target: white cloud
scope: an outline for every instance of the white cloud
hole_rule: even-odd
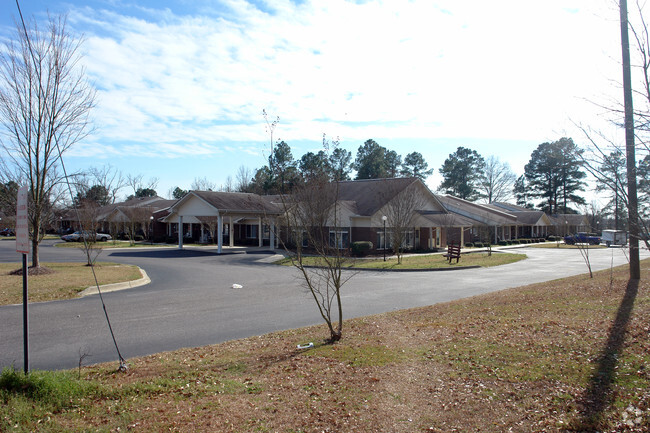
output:
[[[607,1],[584,0],[535,2],[507,1],[392,1],[353,2],[337,0],[306,2],[298,6],[289,1],[268,3],[271,15],[242,0],[223,1],[218,14],[176,16],[169,10],[159,11],[159,20],[136,18],[109,11],[84,8],[72,12],[71,21],[86,33],[85,49],[88,72],[99,88],[100,103],[94,115],[110,153],[123,143],[132,153],[173,157],[191,151],[201,155],[215,155],[241,142],[246,152],[256,154],[255,144],[266,142],[261,109],[282,117],[278,134],[287,141],[308,140],[318,143],[323,132],[357,144],[370,137],[392,139],[429,139],[449,137],[545,141],[572,127],[569,118],[580,121],[594,116],[595,108],[580,98],[595,100],[609,93],[607,80],[615,74],[617,50],[617,17]]]

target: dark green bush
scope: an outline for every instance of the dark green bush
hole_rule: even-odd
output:
[[[499,241],[498,240],[498,245],[502,246],[506,246],[507,245],[507,241],[503,240]]]
[[[468,242],[466,244],[465,242],[465,247],[466,247],[470,248],[475,246],[474,243]]]
[[[369,251],[373,249],[373,243],[369,241],[356,241],[351,244],[351,251],[353,255],[357,256],[361,256],[366,255]]]
[[[475,241],[474,246],[478,248],[481,248],[485,245],[481,242],[476,242]]]

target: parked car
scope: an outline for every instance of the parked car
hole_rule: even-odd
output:
[[[9,228],[4,228],[6,229],[0,230],[0,236],[15,236],[15,234],[14,230]]]
[[[93,240],[93,232],[86,232],[76,231],[70,234],[61,236],[61,239],[67,242],[72,242],[76,241],[80,242],[84,240],[91,241]],[[110,234],[98,233],[100,232],[94,234],[94,241],[107,241],[112,239],[112,236]]]
[[[593,233],[579,232],[573,235],[568,235],[564,237],[564,242],[569,245],[573,245],[577,243],[585,244],[596,245],[600,244],[602,238]]]
[[[628,239],[627,232],[620,230],[602,230],[602,240],[608,247],[612,245],[627,245]]]

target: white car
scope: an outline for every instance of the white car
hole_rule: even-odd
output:
[[[67,242],[81,241],[85,238],[87,240],[92,240],[93,234],[92,232],[86,232],[76,231],[70,234],[61,236],[61,239]],[[95,233],[95,241],[107,241],[112,239],[112,236],[109,234],[99,233]]]

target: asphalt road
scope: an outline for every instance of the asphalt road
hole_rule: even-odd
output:
[[[135,264],[146,270],[152,282],[146,286],[104,294],[105,303],[122,356],[126,358],[186,347],[200,346],[287,329],[322,323],[312,297],[304,288],[295,269],[267,264],[259,261],[271,253],[228,254],[217,255],[215,250],[135,249],[103,251],[98,260]],[[527,260],[499,267],[451,271],[419,272],[385,272],[367,271],[356,273],[343,289],[344,318],[349,318],[438,303],[587,272],[586,265],[578,250],[522,248],[514,251],[528,254]],[[98,295],[74,300],[30,304],[30,368],[35,369],[60,369],[77,367],[80,354],[89,354],[85,364],[118,360]],[[0,306],[0,368],[12,365],[23,368],[22,305]],[[603,269],[628,262],[624,249],[595,249],[589,251],[592,269]],[[41,248],[41,261],[84,261],[80,250],[53,248],[53,241],[46,241]],[[0,240],[0,262],[21,263],[13,242]],[[242,285],[242,289],[232,289],[233,284]]]

